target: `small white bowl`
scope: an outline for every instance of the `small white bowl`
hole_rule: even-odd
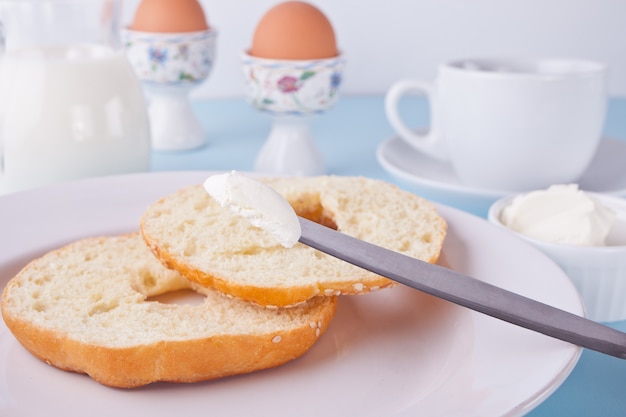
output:
[[[491,205],[488,214],[489,221],[512,232],[535,246],[551,258],[565,271],[579,291],[583,300],[588,318],[595,321],[604,322],[626,320],[626,199],[601,194],[589,193],[593,197],[616,212],[616,218],[607,240],[607,246],[582,246],[553,243],[534,239],[507,228],[500,220],[503,209],[511,203],[515,196],[504,197]]]

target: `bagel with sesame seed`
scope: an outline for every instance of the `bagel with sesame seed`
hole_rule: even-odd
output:
[[[140,221],[140,229],[143,239],[162,263],[202,286],[212,288],[235,297],[267,307],[291,307],[321,295],[360,294],[391,286],[393,282],[386,278],[364,270],[299,243],[290,248],[285,248],[268,232],[251,225],[249,221],[221,206],[207,194],[201,184],[184,188],[159,200],[146,209]],[[319,176],[261,179],[285,197],[297,214],[352,236],[401,253],[432,263],[437,261],[445,238],[447,225],[431,202],[387,182],[360,177]]]
[[[194,382],[256,371],[281,365],[302,355],[312,347],[331,322],[336,308],[336,297],[318,297],[291,309],[267,309],[239,300],[227,297],[216,291],[196,285],[176,272],[166,268],[153,256],[138,233],[120,236],[87,238],[52,251],[30,262],[5,286],[1,303],[2,316],[7,326],[19,342],[36,357],[58,368],[85,374],[104,385],[123,388],[137,387],[159,381],[180,382]],[[205,297],[201,304],[169,304],[150,300],[153,296],[183,289],[196,291]]]

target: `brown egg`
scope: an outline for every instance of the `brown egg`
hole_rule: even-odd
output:
[[[163,33],[186,32],[202,31],[208,29],[207,20],[201,5],[197,0],[142,0],[137,9],[132,23],[130,29],[138,31]]]
[[[297,1],[288,1],[273,7],[263,16],[255,31],[251,48],[249,54],[257,57],[273,59],[301,60],[330,58],[338,55],[334,30],[326,16],[316,7],[305,2]]]

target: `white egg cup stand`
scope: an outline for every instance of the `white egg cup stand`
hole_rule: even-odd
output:
[[[241,58],[247,90],[247,101],[254,107],[272,118],[272,126],[269,134],[257,155],[254,168],[257,172],[286,175],[320,175],[326,173],[326,166],[322,154],[319,150],[310,130],[310,120],[313,116],[321,114],[333,106],[339,96],[342,72],[345,62],[341,55],[330,59],[312,60],[271,60],[254,57],[244,53]]]
[[[144,87],[148,102],[148,109],[151,131],[152,149],[159,151],[181,151],[199,148],[206,144],[205,132],[191,106],[189,95],[191,90],[208,78],[214,63],[217,32],[213,28],[206,31],[183,33],[152,33],[127,30],[122,30],[122,38],[128,58]]]
[[[145,87],[148,100],[148,112],[150,123],[152,144],[153,150],[171,151],[193,149],[206,145],[205,133],[203,128],[193,111],[189,97],[190,87],[182,85],[149,85]]]
[[[319,150],[311,133],[308,117],[274,116],[270,133],[257,156],[254,169],[259,172],[300,175],[320,175],[326,172],[326,168],[323,156]]]

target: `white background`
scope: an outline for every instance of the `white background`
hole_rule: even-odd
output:
[[[340,49],[344,51],[347,61],[342,94],[381,94],[397,79],[408,77],[432,79],[439,63],[456,58],[495,56],[528,57],[573,57],[599,60],[609,64],[609,95],[626,97],[626,0],[310,0],[327,15],[335,29]],[[209,79],[192,94],[197,98],[236,97],[244,95],[239,63],[239,53],[249,47],[256,24],[266,11],[280,1],[272,0],[201,0],[210,24],[219,30],[217,57],[215,67]]]

